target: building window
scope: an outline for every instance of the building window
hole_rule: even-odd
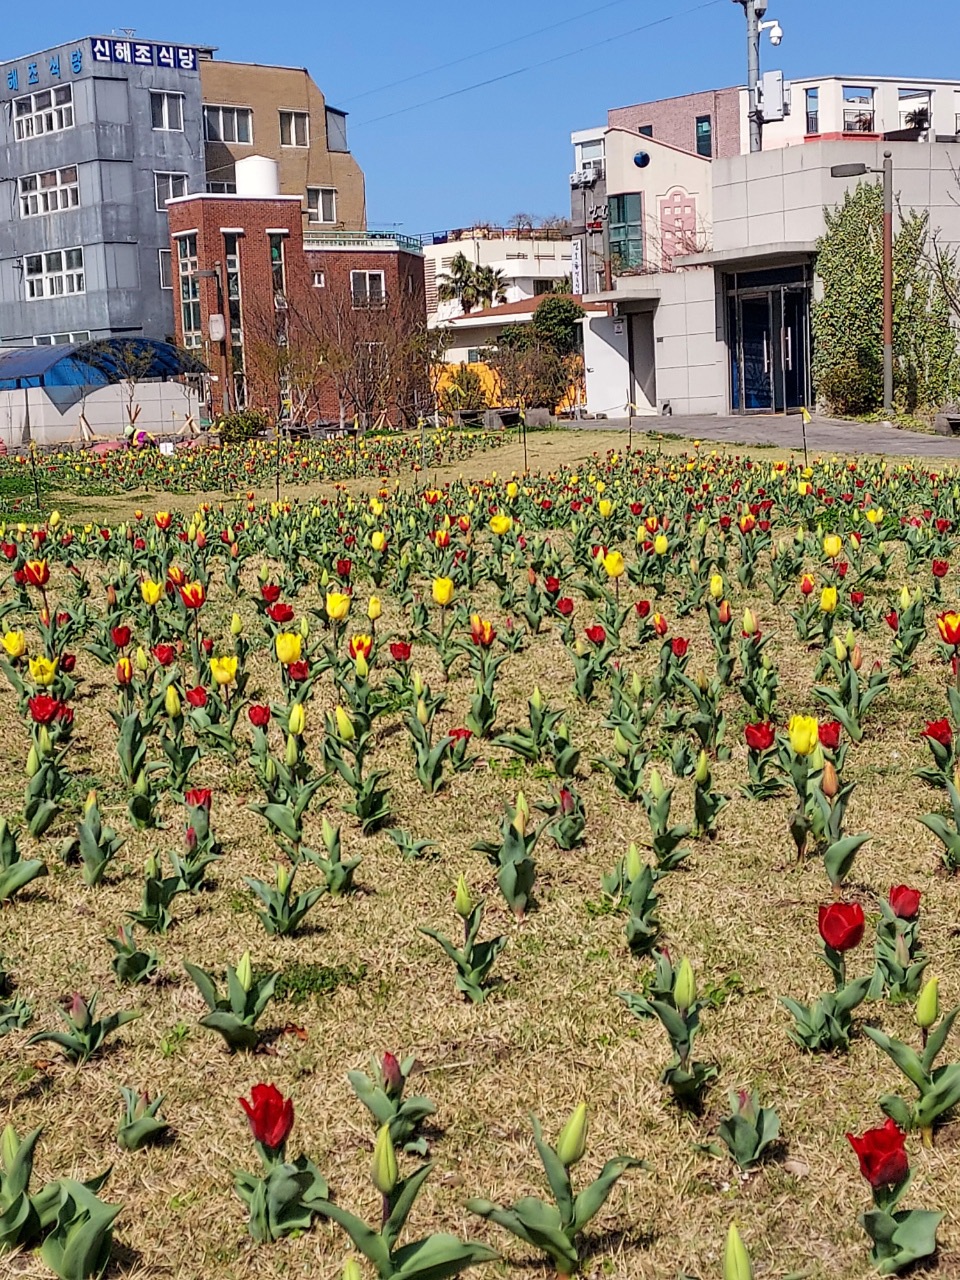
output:
[[[605,156],[605,145],[604,138],[599,139],[577,144],[576,150],[577,154],[576,167],[578,171],[589,171],[596,177],[604,176]]]
[[[874,91],[873,87],[857,86],[843,86],[843,132],[873,132],[875,120],[874,105]]]
[[[638,132],[640,135],[652,138],[654,135],[654,129],[652,124],[646,124],[638,127]]]
[[[930,90],[911,88],[900,88],[898,92],[899,102],[899,128],[906,129],[925,130],[929,129],[932,115],[932,94]]]
[[[167,200],[187,195],[187,185],[188,175],[184,173],[164,172],[154,172],[155,182],[156,206],[157,210],[164,211]]]
[[[27,255],[24,260],[24,275],[26,286],[26,298],[30,300],[85,293],[84,278],[83,248],[76,247],[67,249]]]
[[[819,135],[819,87],[806,88],[805,96],[806,100],[806,134],[811,135]]]
[[[712,158],[712,122],[710,114],[696,117],[695,128],[696,150],[697,155],[706,158]]]
[[[385,304],[384,271],[359,271],[353,270],[351,274],[351,289],[353,308],[380,307]]]
[[[481,363],[481,350],[478,348],[468,348],[467,355],[467,364],[474,364]]]
[[[328,106],[325,110],[325,116],[327,140],[327,149],[331,152],[348,152],[346,117],[344,113]]]
[[[281,145],[288,147],[309,147],[309,120],[308,113],[298,111],[283,110],[279,111]]]
[[[615,270],[621,271],[640,267],[643,263],[642,201],[640,193],[616,195],[609,197],[609,244],[611,259],[616,263]]]
[[[150,91],[152,127],[155,130],[183,132],[183,94],[158,91]]]
[[[59,345],[74,344],[78,345],[90,341],[90,331],[78,331],[34,336],[34,345]]]
[[[173,286],[172,275],[172,251],[169,249],[159,249],[159,266],[160,288],[166,290],[172,290]]]
[[[312,279],[313,287],[317,288],[321,288],[325,287],[325,277],[323,271],[314,271]]]
[[[226,271],[226,295],[227,319],[231,341],[231,360],[235,390],[240,404],[239,394],[244,384],[244,351],[242,321],[240,255],[240,235],[235,232],[223,232],[224,260]]]
[[[244,107],[238,107],[205,105],[203,109],[204,117],[204,132],[206,141],[248,144],[252,143],[252,109]]]
[[[308,222],[314,224],[331,224],[336,222],[336,192],[335,188],[307,187],[307,200]]]
[[[70,167],[51,170],[19,178],[20,211],[23,218],[38,216],[80,206],[77,166]]]
[[[208,181],[206,184],[206,189],[208,193],[219,194],[236,194],[237,187],[235,181]]]
[[[277,233],[269,234],[269,246],[273,289],[276,301],[284,300],[286,291],[285,276],[285,256],[284,245],[285,235]]]
[[[201,315],[199,280],[199,269],[196,232],[177,237],[178,272],[180,291],[181,318],[183,334],[183,345],[188,348],[199,348],[202,344]]]
[[[16,140],[20,141],[45,134],[61,131],[73,127],[75,122],[72,92],[72,86],[67,85],[24,96],[13,100],[14,132]]]

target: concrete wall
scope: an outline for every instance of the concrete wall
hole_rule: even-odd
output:
[[[172,293],[160,288],[159,249],[169,247],[166,212],[156,210],[154,171],[186,172],[190,190],[204,189],[199,71],[93,62],[91,40],[82,40],[0,66],[0,342],[29,342],[37,335],[88,330],[93,338],[130,332],[162,340],[173,331]],[[27,301],[20,261],[26,254],[80,246],[84,249],[85,293]],[[66,83],[73,87],[75,127],[21,141],[14,140],[11,99]],[[17,177],[77,164],[81,207],[21,219]],[[160,89],[183,94],[183,132],[152,129],[149,90]],[[28,85],[24,67],[35,63],[38,84]],[[8,89],[7,70],[17,71],[18,90]],[[52,77],[50,65],[59,57],[60,78]],[[73,54],[80,53],[80,71],[72,72]]]
[[[931,229],[942,229],[944,244],[960,247],[960,187],[956,175],[960,167],[960,144],[945,144],[840,140],[782,148],[718,161],[713,164],[713,246],[715,250],[739,250],[785,242],[814,241],[824,232],[823,207],[837,205],[845,188],[854,189],[861,180],[876,181],[880,178],[833,179],[829,174],[831,165],[861,161],[874,169],[881,167],[884,149],[893,152],[895,194],[904,209],[929,209]]]
[[[461,252],[473,265],[486,266],[502,272],[505,280],[506,302],[511,303],[534,297],[534,281],[556,281],[570,275],[572,250],[570,238],[542,239],[508,234],[490,237],[468,236],[442,244],[424,245],[423,254],[427,284],[428,319],[449,320],[464,313],[457,302],[440,302],[436,299],[435,282],[446,274],[454,257]]]
[[[806,89],[818,88],[818,131],[820,135],[836,135],[844,132],[844,106],[853,107],[843,99],[843,87],[873,88],[874,132],[881,133],[898,130],[904,127],[900,112],[910,107],[899,99],[899,89],[928,90],[932,110],[930,135],[954,135],[957,131],[957,116],[960,111],[960,82],[904,79],[898,80],[854,76],[850,77],[817,77],[792,80],[791,114],[782,121],[765,124],[763,131],[764,149],[770,149],[801,144],[807,134],[806,107]],[[741,92],[741,112],[744,131],[746,127],[746,90]]]
[[[636,131],[645,126],[652,126],[654,139],[696,153],[696,117],[706,115],[711,116],[714,157],[737,155],[741,149],[739,88],[732,87],[615,108],[608,111],[608,125]]]
[[[83,399],[83,388],[63,387],[0,391],[0,436],[12,451],[26,443],[24,428],[26,414],[25,399],[29,402],[30,437],[41,447],[80,441],[79,417],[81,410],[94,432],[106,439],[122,438],[127,419],[128,393],[123,385],[96,388]],[[202,405],[198,396],[180,382],[145,382],[137,385],[133,403],[141,408],[136,427],[156,436],[173,436],[183,427],[187,415],[192,415],[199,425]]]
[[[657,396],[660,406],[668,401],[674,414],[722,414],[727,412],[727,353],[718,309],[714,270],[706,269],[669,273],[654,277],[661,289],[661,298],[654,321],[657,374]]]

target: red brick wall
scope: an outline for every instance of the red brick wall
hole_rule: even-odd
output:
[[[241,230],[240,251],[241,298],[248,405],[267,408],[274,416],[280,408],[279,376],[282,360],[291,362],[298,391],[293,408],[337,420],[341,408],[336,382],[325,373],[320,356],[325,343],[333,343],[340,362],[353,343],[384,341],[425,322],[423,260],[419,255],[390,249],[304,248],[298,201],[200,196],[169,204],[176,334],[179,343],[183,337],[177,266],[177,239],[181,233],[196,231],[200,271],[211,270],[224,259],[223,231]],[[358,314],[352,306],[351,271],[383,271],[387,308]],[[288,230],[284,245],[286,312],[276,310],[269,248],[271,231]],[[217,280],[203,277],[200,281],[202,327],[206,336],[209,316],[218,310]],[[221,346],[205,338],[201,354],[213,374],[223,379]],[[400,419],[399,390],[385,406],[391,423]],[[211,384],[214,414],[222,409],[222,380]],[[351,418],[357,406],[344,402],[343,411]],[[281,348],[276,335],[286,329],[286,347]],[[314,273],[322,273],[323,287],[313,286]],[[309,396],[304,388],[312,380]]]
[[[665,99],[608,110],[608,126],[638,130],[643,126],[652,125],[654,139],[696,153],[696,117],[710,114],[712,125],[714,159],[741,154],[739,88],[733,87]]]

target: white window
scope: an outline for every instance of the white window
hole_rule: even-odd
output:
[[[206,189],[208,193],[219,194],[236,194],[237,187],[235,181],[208,181],[206,184]]]
[[[309,147],[309,118],[306,112],[282,110],[279,112],[280,124],[280,138],[282,146],[295,147]]]
[[[159,267],[160,285],[161,289],[172,290],[173,286],[172,275],[172,253],[170,249],[159,249]]]
[[[321,288],[325,287],[325,277],[323,271],[314,271],[312,279],[313,287],[317,288]]]
[[[324,223],[333,224],[337,221],[336,208],[336,189],[324,187],[307,187],[307,206],[309,223],[320,224]]]
[[[251,108],[213,105],[205,105],[203,109],[204,115],[204,132],[206,141],[252,144],[252,112]]]
[[[24,260],[25,298],[32,300],[74,294],[85,293],[84,276],[83,248],[74,248],[27,255]]]
[[[15,137],[18,141],[71,128],[75,124],[72,94],[72,86],[66,85],[24,96],[13,101],[14,128]]]
[[[199,288],[199,268],[196,232],[177,237],[178,266],[183,344],[186,348],[199,348],[202,344],[200,295]]]
[[[165,210],[165,202],[170,199],[185,196],[187,192],[187,183],[188,175],[184,173],[166,172],[155,172],[156,208],[161,211]]]
[[[183,95],[178,93],[151,91],[150,95],[151,105],[152,129],[157,130],[183,132]]]
[[[385,301],[384,275],[383,271],[359,271],[353,270],[351,274],[351,292],[354,308],[383,306]]]
[[[76,331],[44,335],[38,335],[34,337],[34,345],[50,345],[81,344],[90,341],[90,331]]]
[[[55,169],[19,178],[20,211],[23,218],[42,215],[79,206],[78,171],[76,165],[60,169]]]
[[[588,170],[594,172],[598,177],[603,176],[605,161],[605,147],[604,138],[577,144],[577,158],[576,167],[580,170]]]

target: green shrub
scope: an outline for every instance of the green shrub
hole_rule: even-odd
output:
[[[218,424],[219,435],[222,442],[231,444],[244,442],[258,436],[269,428],[269,418],[263,410],[245,408],[222,415]]]

